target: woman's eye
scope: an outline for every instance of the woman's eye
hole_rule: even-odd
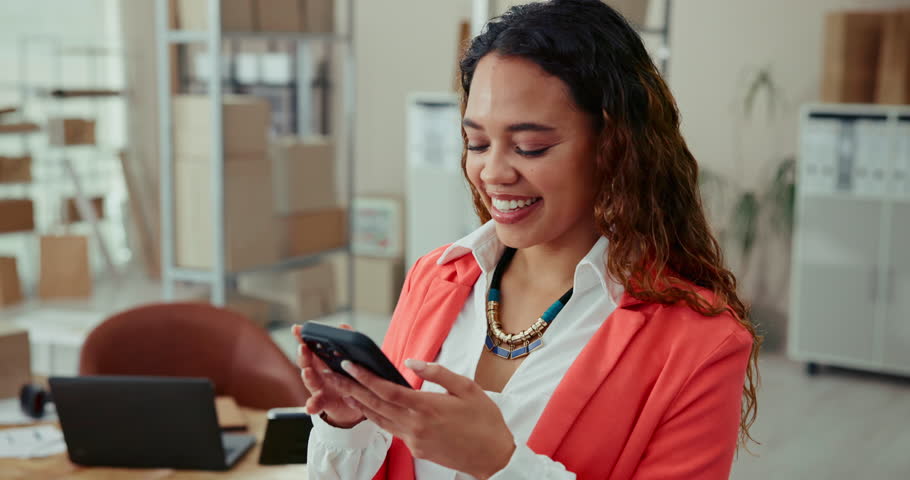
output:
[[[517,154],[527,157],[534,157],[543,155],[551,147],[546,147],[541,149],[535,150],[530,150],[526,151],[516,146],[515,150]]]
[[[468,151],[477,152],[481,152],[485,151],[488,147],[488,145],[468,145],[467,148]]]

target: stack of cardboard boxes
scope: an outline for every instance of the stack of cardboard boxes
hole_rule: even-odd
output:
[[[223,107],[224,193],[226,257],[226,267],[230,272],[275,263],[279,258],[280,237],[272,213],[272,171],[268,156],[269,105],[266,100],[247,96],[225,96]],[[176,261],[179,266],[200,269],[211,269],[214,259],[213,247],[215,238],[213,223],[211,145],[211,120],[208,97],[198,95],[181,95],[174,98],[174,130],[176,241]]]
[[[220,0],[222,30],[234,32],[251,32],[255,31],[272,32],[292,32],[325,33],[334,31],[334,0]],[[207,30],[207,0],[178,0],[177,5],[177,17],[181,30]]]
[[[269,138],[270,107],[266,100],[251,96],[227,95],[222,106],[223,128],[226,268],[231,273],[276,264],[282,259],[304,256],[343,247],[347,240],[345,210],[339,206],[335,185],[334,146],[328,138]],[[208,97],[200,95],[179,95],[173,100],[174,125],[176,256],[178,266],[203,270],[212,268],[215,234],[213,224],[211,145],[211,120]],[[327,263],[304,269],[281,273],[246,273],[238,276],[238,292],[229,292],[229,303],[261,323],[269,323],[276,316],[304,319],[323,315],[335,309],[335,280],[332,265]],[[278,314],[260,300],[282,306]]]
[[[269,155],[273,171],[272,186],[273,204],[281,237],[280,254],[286,258],[301,257],[343,247],[347,243],[346,212],[338,203],[335,176],[335,149],[330,139],[317,137],[305,138],[285,137],[271,142]],[[300,269],[278,273],[248,273],[238,277],[238,289],[245,294],[277,302],[285,307],[283,320],[302,321],[326,315],[334,311],[336,306],[336,271],[333,264],[322,261]]]

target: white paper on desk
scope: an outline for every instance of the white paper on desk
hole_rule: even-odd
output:
[[[18,397],[0,399],[0,425],[23,425],[35,423],[35,419],[30,417],[23,412]],[[53,421],[57,420],[53,403],[46,405],[45,415],[39,420],[44,421]]]
[[[66,451],[66,445],[61,431],[53,425],[40,425],[38,426],[0,430],[0,458],[34,458],[55,455]]]

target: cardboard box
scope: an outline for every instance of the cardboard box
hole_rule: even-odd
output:
[[[280,233],[277,229],[272,211],[271,168],[262,155],[259,160],[228,158],[225,162],[224,190],[226,257],[227,270],[237,271],[261,265],[274,263],[279,259]],[[176,161],[175,171],[176,259],[179,266],[202,269],[212,268],[214,238],[211,172],[208,163],[200,160]]]
[[[88,238],[84,236],[42,236],[40,240],[40,272],[38,292],[41,299],[68,298],[83,298],[92,296],[92,280],[91,269],[89,261]]]
[[[275,208],[277,213],[284,215],[308,211],[329,209],[337,206],[337,195],[335,175],[335,147],[329,139],[316,137],[304,139],[293,137],[283,137],[272,142],[270,153],[273,169],[273,185]]]
[[[304,8],[304,0],[253,0],[256,20],[257,24],[255,28],[259,31],[270,32],[298,32],[303,31],[305,25],[303,21]]]
[[[23,156],[21,157],[0,157],[0,183],[26,183],[31,182],[32,178],[31,171],[31,156]]]
[[[296,269],[280,272],[252,272],[238,275],[237,282],[238,290],[246,294],[262,298],[270,298],[270,293],[282,290],[288,290],[298,293],[314,293],[322,295],[334,304],[335,294],[335,266],[329,262],[321,262],[316,264]]]
[[[355,276],[354,287],[354,303],[353,308],[355,312],[360,312],[380,314],[392,314],[397,303],[405,279],[405,269],[403,259],[378,258],[354,256],[354,272]]]
[[[297,257],[342,247],[347,243],[347,218],[345,210],[341,208],[333,208],[325,210],[294,214],[282,217],[278,220],[284,233],[284,242],[282,246],[282,255],[286,257]]]
[[[28,199],[0,199],[0,233],[5,233],[29,231],[34,230],[34,208],[32,200]]]
[[[353,311],[358,312],[388,315],[392,313],[397,303],[406,274],[406,270],[403,259],[367,257],[354,255],[353,259],[355,280],[354,287]],[[328,260],[333,263],[335,269],[337,309],[349,306],[351,301],[348,280],[348,256],[344,254],[331,255]]]
[[[638,27],[643,27],[646,25],[647,15],[650,4],[650,0],[605,0],[607,4],[616,10],[628,20],[632,24]]]
[[[268,151],[268,134],[270,123],[270,104],[266,99],[247,95],[225,95],[222,109],[223,121],[224,157],[235,157],[256,156],[256,158],[264,158],[262,154]],[[210,156],[211,130],[211,120],[209,100],[206,95],[176,95],[173,102],[174,136],[173,146],[175,158],[185,161],[193,158],[208,161]]]
[[[86,221],[82,217],[78,208],[76,198],[69,198],[65,200],[64,207],[64,223],[72,223]],[[87,199],[94,211],[97,219],[102,219],[104,216],[104,197],[92,197]]]
[[[50,144],[56,146],[79,145],[93,145],[96,143],[95,130],[95,121],[90,119],[68,118],[52,118],[48,120],[48,139]]]
[[[261,327],[266,327],[280,317],[278,311],[281,306],[269,301],[243,294],[234,290],[230,290],[227,294],[226,304],[224,308],[241,314],[245,316]],[[198,297],[199,303],[209,303],[210,295],[208,293],[203,297]]]
[[[322,33],[330,33],[334,31],[334,0],[253,0],[257,26],[258,31]]]
[[[298,322],[328,315],[334,311],[335,303],[335,276],[333,263],[322,262],[318,264],[285,272],[255,272],[238,275],[238,290],[244,294],[281,304],[285,309],[279,321]]]
[[[28,332],[8,322],[0,322],[0,399],[18,397],[20,389],[23,385],[31,382],[31,355]]]
[[[825,18],[825,40],[822,85],[822,101],[837,103],[869,103],[874,102],[884,15],[877,12],[853,12],[831,12]]]
[[[304,31],[311,33],[330,33],[335,31],[335,10],[334,6],[335,0],[304,0]]]
[[[254,31],[254,14],[252,6],[252,0],[220,0],[221,20],[222,31],[239,32],[249,32]],[[177,0],[177,19],[179,28],[183,30],[200,31],[208,31],[208,19],[207,0]]]
[[[6,306],[20,303],[23,299],[20,279],[18,274],[16,257],[5,257],[0,257],[0,306]]]
[[[910,10],[901,10],[887,14],[884,20],[881,50],[877,80],[876,95],[875,102],[883,104],[910,104]]]

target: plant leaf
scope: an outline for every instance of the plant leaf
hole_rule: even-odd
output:
[[[754,192],[746,192],[741,195],[737,201],[733,213],[732,223],[733,229],[732,234],[734,239],[738,244],[742,254],[745,258],[750,254],[755,244],[760,206],[757,196]]]

